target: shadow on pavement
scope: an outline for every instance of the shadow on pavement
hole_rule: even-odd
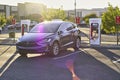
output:
[[[107,49],[102,49],[98,48],[100,49],[95,48],[94,49],[98,51],[109,58],[109,59],[114,60],[116,60],[115,57],[118,58],[120,58],[120,54],[119,54],[120,52],[120,50],[119,49],[115,49],[114,47],[114,49],[110,48],[113,50],[118,50],[118,53],[119,55],[116,54],[112,52]],[[107,52],[107,53],[106,54],[106,52]]]
[[[75,62],[74,62],[76,74],[78,75],[78,78],[79,76],[81,80],[120,80],[120,73],[117,72],[105,64],[101,62],[94,57],[90,55],[88,51],[84,51],[83,53],[80,53],[80,55],[76,57]]]
[[[0,69],[0,74],[3,72],[13,59],[16,55],[16,51],[7,61]],[[5,53],[5,52],[12,46],[8,47],[8,49],[1,54],[1,55]]]
[[[112,52],[107,49],[102,49],[98,48],[100,49],[95,48],[94,49],[98,51],[107,57],[114,63],[114,61],[117,61],[115,60],[120,59],[120,53],[119,55],[120,51],[119,49],[110,49],[113,50],[118,50],[118,54],[116,54]],[[120,73],[120,62],[118,61],[119,66],[115,64],[114,64],[119,70]],[[106,54],[106,52],[107,52],[107,53]]]
[[[6,50],[1,53],[0,56],[4,54],[6,52],[12,47],[10,45]]]
[[[119,80],[120,78],[119,73],[118,73],[104,64],[97,60],[86,52],[83,52],[81,51],[77,53],[63,58],[54,59],[53,57],[49,57],[45,55],[33,57],[23,58],[24,57],[19,57],[11,63],[11,64],[1,76],[0,80],[73,80],[72,78],[72,74],[66,65],[67,63],[65,62],[73,61],[74,75],[75,73],[77,77],[81,79],[79,80]],[[75,51],[66,51],[62,53],[69,54],[71,54]],[[10,60],[15,56],[13,53],[13,55],[9,60]],[[7,64],[10,62],[8,60]]]

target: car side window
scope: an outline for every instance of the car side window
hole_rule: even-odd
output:
[[[67,30],[66,31],[67,27],[66,28],[67,24],[65,23],[64,23],[62,24],[61,25],[59,29],[59,31],[66,32]]]
[[[66,31],[68,31],[72,30],[72,24],[68,23],[67,25],[66,23]]]
[[[62,26],[58,29],[60,30],[58,31],[67,32],[71,31],[74,27],[74,25],[70,23],[64,23],[60,25]]]
[[[73,28],[71,24],[67,29],[67,31],[71,31]]]

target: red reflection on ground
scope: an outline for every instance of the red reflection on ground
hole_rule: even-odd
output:
[[[74,69],[73,60],[67,60],[66,63],[66,65],[69,70],[72,74],[72,78],[74,79],[71,80],[80,80],[80,78],[75,74]]]

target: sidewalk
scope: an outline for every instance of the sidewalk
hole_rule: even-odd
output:
[[[81,38],[82,42],[80,43],[82,43],[82,47],[99,47],[112,48],[120,48],[120,41],[118,44],[117,46],[116,36],[110,35],[101,34],[101,45],[94,45],[96,46],[90,45],[89,40],[89,28],[83,27],[85,28],[80,27],[81,32],[82,36]]]
[[[15,44],[17,40],[16,40],[13,38],[0,38],[0,45],[15,45]]]
[[[19,33],[15,33],[15,38],[9,38],[9,33],[4,33],[0,34],[0,45],[15,45],[15,44],[17,40],[17,39],[21,37],[21,34]]]
[[[81,47],[100,47],[113,48],[120,48],[120,41],[118,46],[117,43],[114,37],[116,36],[104,35],[102,33],[102,36],[101,45],[97,46],[91,46],[89,43],[89,28],[80,28],[81,32]],[[17,39],[21,37],[21,33],[17,33],[15,34],[15,38],[9,38],[9,34],[7,33],[5,34],[0,34],[0,45],[15,45],[17,41]]]

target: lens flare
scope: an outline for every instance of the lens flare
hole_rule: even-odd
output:
[[[75,74],[74,69],[73,60],[67,60],[66,63],[66,65],[69,70],[72,74],[72,78],[74,79],[71,80],[80,80],[80,78]]]

